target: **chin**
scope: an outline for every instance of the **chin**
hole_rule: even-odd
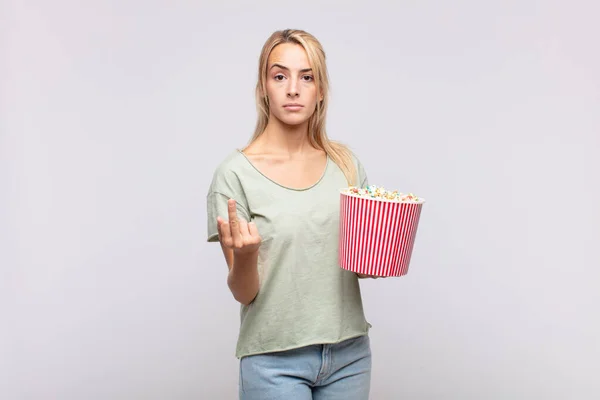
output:
[[[303,119],[293,120],[287,119],[289,120],[281,120],[282,123],[288,126],[299,126],[304,124],[308,122],[308,119]]]
[[[284,124],[290,126],[296,126],[301,125],[308,122],[310,118],[310,116],[300,115],[287,115],[283,116],[275,116]]]

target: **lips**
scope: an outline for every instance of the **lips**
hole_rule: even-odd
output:
[[[295,103],[290,103],[283,106],[285,109],[292,110],[298,110],[304,107],[303,105]]]

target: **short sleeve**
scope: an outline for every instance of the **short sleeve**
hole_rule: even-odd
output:
[[[217,217],[220,217],[228,221],[228,208],[227,203],[229,199],[235,199],[237,207],[236,207],[239,218],[250,221],[250,214],[246,196],[241,181],[236,173],[226,165],[222,165],[215,171],[207,196],[207,242],[218,242],[218,238]]]

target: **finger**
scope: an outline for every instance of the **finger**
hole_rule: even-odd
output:
[[[234,246],[241,247],[242,243],[242,239],[239,224],[239,220],[237,215],[236,204],[235,200],[231,199],[228,202],[228,206],[229,222],[230,231]]]
[[[222,229],[221,229],[223,221],[220,217],[217,217],[217,224],[218,236],[221,237],[222,237]]]
[[[225,222],[222,222],[221,226],[221,230],[222,236],[221,241],[224,245],[228,247],[232,247],[233,246],[233,242],[231,234],[230,229],[229,223]]]
[[[378,279],[379,277],[380,276],[357,273],[358,277],[363,279],[367,278],[372,279]]]
[[[252,238],[260,238],[260,237],[257,226],[256,225],[254,222],[250,222],[249,224],[248,222],[248,227],[249,233]]]
[[[234,221],[234,219],[237,223],[238,218],[236,206],[236,201],[232,199],[228,199],[228,214],[229,222]]]
[[[237,221],[239,221],[239,228],[240,234],[243,239],[249,239],[250,237],[249,231],[248,224],[243,218],[241,218]]]

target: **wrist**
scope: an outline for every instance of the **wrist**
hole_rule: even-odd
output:
[[[249,252],[236,252],[234,249],[234,265],[241,266],[251,265],[255,263],[257,261],[258,257],[258,250],[253,251]]]

